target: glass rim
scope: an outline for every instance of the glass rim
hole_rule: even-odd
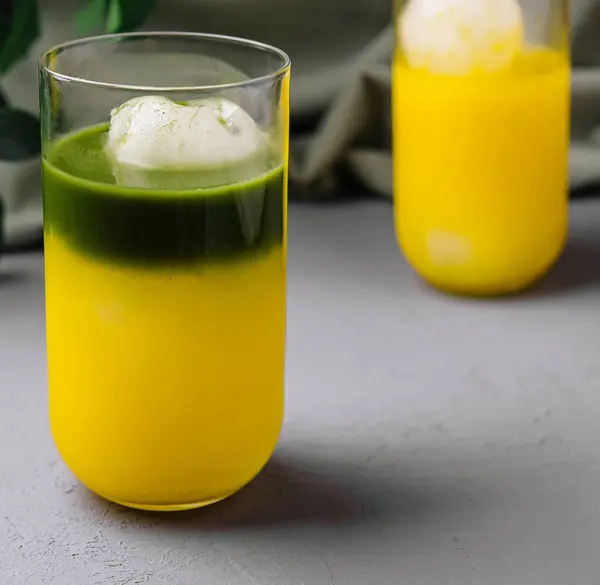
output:
[[[261,83],[278,78],[286,74],[291,66],[291,61],[287,53],[275,46],[245,38],[226,35],[207,33],[166,31],[136,31],[136,32],[105,34],[85,37],[57,44],[51,47],[42,54],[39,60],[39,67],[41,71],[60,81],[75,83],[108,89],[138,92],[162,92],[167,93],[211,91],[225,89],[233,89]],[[52,55],[61,53],[69,49],[90,44],[136,38],[161,38],[199,40],[203,40],[223,43],[256,49],[278,56],[282,61],[282,65],[270,72],[244,80],[229,83],[185,86],[160,86],[156,85],[148,86],[116,83],[100,81],[61,73],[52,68],[49,64]]]

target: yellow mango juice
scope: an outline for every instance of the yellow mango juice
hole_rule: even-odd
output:
[[[569,120],[569,63],[566,55],[549,49],[525,49],[506,72],[442,75],[409,68],[399,48],[393,63],[393,124],[395,224],[399,243],[408,261],[423,278],[441,289],[461,294],[494,295],[515,292],[533,283],[551,267],[561,252],[567,234],[567,199]]]
[[[140,509],[173,510],[197,507],[223,499],[250,481],[266,463],[276,444],[283,416],[286,267],[285,240],[286,187],[282,165],[238,183],[197,190],[156,191],[115,186],[100,147],[106,128],[98,127],[78,132],[54,144],[43,162],[44,190],[46,289],[50,421],[55,443],[66,464],[85,485],[107,499]]]

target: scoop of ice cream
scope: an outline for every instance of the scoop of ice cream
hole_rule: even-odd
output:
[[[253,120],[239,105],[222,98],[211,98],[196,100],[186,105],[178,104],[165,97],[145,96],[131,99],[112,111],[107,147],[116,164],[148,170],[192,170],[222,168],[242,163],[256,155],[265,145],[265,137]]]
[[[508,68],[524,45],[524,17],[518,0],[408,0],[399,22],[400,42],[409,65],[416,68],[422,68],[434,73],[459,75],[475,71],[492,72]]]

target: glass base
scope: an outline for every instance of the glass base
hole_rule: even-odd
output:
[[[233,495],[235,491],[228,494],[212,499],[202,501],[179,504],[150,504],[129,502],[113,500],[116,504],[129,508],[147,511],[160,512],[169,512],[186,511],[209,506],[224,500]]]

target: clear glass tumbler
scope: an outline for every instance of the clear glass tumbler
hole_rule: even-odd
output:
[[[396,0],[396,47],[393,65],[393,141],[395,221],[398,241],[409,263],[426,281],[444,290],[465,295],[500,295],[519,291],[539,279],[557,260],[565,243],[568,219],[568,159],[570,88],[568,0],[454,0]]]
[[[40,90],[43,149],[43,182],[49,406],[52,434],[63,460],[84,485],[105,498],[130,507],[154,510],[179,510],[204,506],[228,497],[249,482],[267,462],[277,442],[283,417],[286,308],[287,171],[289,120],[289,59],[282,51],[257,42],[214,35],[179,33],[139,33],[82,39],[50,49],[41,59]]]

